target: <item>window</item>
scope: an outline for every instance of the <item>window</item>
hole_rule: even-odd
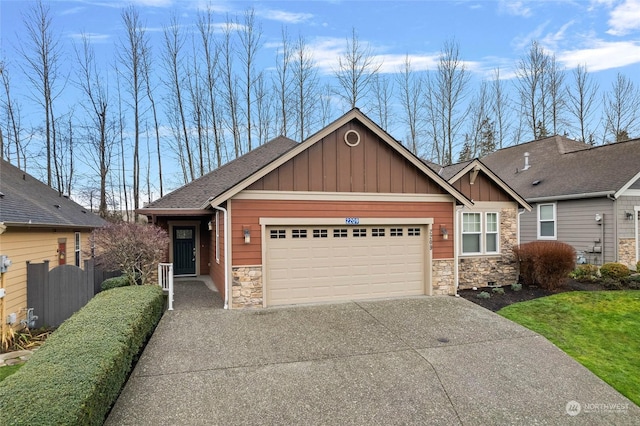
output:
[[[556,204],[539,204],[538,207],[538,239],[556,239]]]
[[[367,235],[367,233],[366,228],[354,228],[352,231],[353,238],[354,237],[366,237]]]
[[[307,230],[305,229],[293,229],[292,232],[292,236],[290,236],[294,239],[303,238],[307,238]]]
[[[403,236],[403,228],[390,228],[390,235],[391,237],[398,236]]]
[[[373,228],[372,231],[372,236],[375,237],[384,237],[385,235],[385,228]]]
[[[499,220],[498,213],[494,212],[490,212],[482,213],[479,212],[475,213],[462,213],[462,254],[492,254],[499,253]]]
[[[328,233],[327,229],[314,229],[313,232],[313,238],[326,238],[328,237]]]
[[[498,253],[498,213],[486,213],[486,219],[485,248],[485,253]]]
[[[75,266],[81,267],[81,233],[79,232],[75,232]]]
[[[336,238],[346,238],[348,235],[347,229],[333,229],[333,237]]]
[[[285,239],[286,237],[286,230],[282,229],[272,230],[274,229],[270,230],[270,238],[273,239]]]
[[[408,236],[420,236],[420,228],[408,228]]]

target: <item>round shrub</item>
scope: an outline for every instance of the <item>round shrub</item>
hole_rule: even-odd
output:
[[[128,278],[124,275],[120,276],[106,279],[101,285],[101,290],[103,291],[119,287],[124,287],[130,285]]]
[[[603,264],[600,268],[600,273],[603,278],[620,279],[624,278],[630,275],[630,271],[627,266],[619,263],[612,262]]]
[[[596,265],[588,264],[577,265],[576,269],[569,275],[573,278],[578,281],[595,281],[598,277],[598,268]]]

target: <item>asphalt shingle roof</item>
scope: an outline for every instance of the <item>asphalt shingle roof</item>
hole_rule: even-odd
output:
[[[212,171],[176,190],[149,204],[140,210],[144,214],[144,209],[200,209],[211,197],[216,197],[231,188],[296,146],[298,143],[285,137],[280,136]]]
[[[106,221],[92,213],[82,206],[26,173],[4,160],[0,160],[0,221],[13,226],[30,225],[47,225],[63,227],[100,227],[106,225]]]
[[[599,146],[593,146],[558,136],[551,137],[501,149],[480,160],[517,192],[526,199],[557,197],[618,191],[640,172],[640,139]],[[527,170],[523,170],[525,162],[524,152],[529,152],[529,162],[530,166]]]

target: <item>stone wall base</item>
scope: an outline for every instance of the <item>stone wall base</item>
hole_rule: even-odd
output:
[[[233,309],[240,308],[259,308],[263,307],[263,294],[262,271],[262,266],[243,266],[241,267],[232,267],[232,273],[231,306]]]
[[[619,262],[629,267],[630,269],[635,270],[636,266],[635,256],[636,256],[636,245],[635,239],[631,238],[620,238],[618,246],[618,256]]]
[[[432,295],[451,295],[455,294],[454,265],[454,259],[445,259],[441,260],[432,260]]]
[[[499,286],[510,285],[518,281],[518,276],[517,265],[514,256],[499,256],[495,257],[485,257],[459,258],[459,289],[468,289],[474,287],[486,287],[490,281]]]

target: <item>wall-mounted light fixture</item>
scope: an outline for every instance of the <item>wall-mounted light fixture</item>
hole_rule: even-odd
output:
[[[211,231],[213,230],[213,225],[212,221],[209,221],[207,225],[208,226],[208,230]]]
[[[628,220],[633,220],[634,218],[634,213],[632,212],[625,212],[626,218]]]
[[[250,228],[247,226],[243,226],[244,243],[247,244],[251,243],[250,242]]]
[[[448,240],[448,230],[447,230],[445,225],[441,225],[440,228],[440,232],[443,240]]]
[[[602,218],[601,214],[597,214],[599,213],[595,214],[595,221],[597,222],[601,222]]]

